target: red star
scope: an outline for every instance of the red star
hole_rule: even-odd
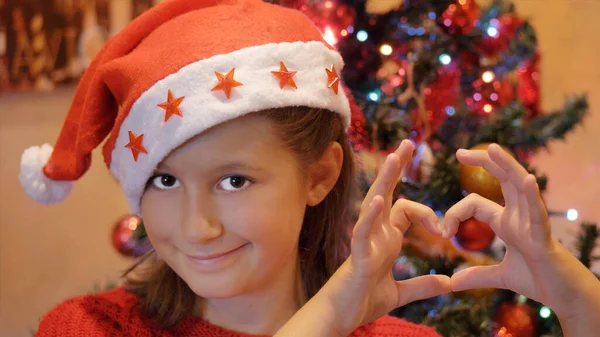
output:
[[[280,62],[280,71],[272,71],[272,74],[279,79],[280,83],[280,88],[282,89],[287,85],[288,85],[296,89],[297,89],[297,87],[292,77],[298,72],[294,71],[289,71],[286,67],[283,62]]]
[[[140,151],[141,152],[145,154],[149,153],[147,151],[142,144],[144,135],[142,134],[141,133],[138,137],[131,131],[129,131],[129,138],[130,142],[124,147],[131,149],[134,160],[137,162]]]
[[[226,75],[216,72],[215,73],[217,77],[220,82],[212,89],[212,91],[223,90],[227,98],[230,98],[231,91],[233,87],[238,87],[244,85],[242,83],[238,82],[233,79],[235,68],[232,68]]]
[[[165,122],[169,120],[169,119],[172,115],[176,115],[182,117],[182,114],[179,108],[179,106],[183,100],[184,98],[183,96],[175,99],[174,98],[172,93],[171,90],[168,90],[168,97],[167,101],[159,104],[157,106],[161,108],[165,109]]]
[[[328,88],[330,88],[334,91],[336,95],[338,94],[339,78],[336,70],[334,66],[332,64],[330,68],[331,69],[325,69],[326,72],[328,77]]]

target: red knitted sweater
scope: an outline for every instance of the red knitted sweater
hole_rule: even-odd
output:
[[[87,295],[71,299],[59,305],[44,316],[39,326],[36,336],[41,337],[55,336],[66,337],[84,336],[89,337],[103,336],[128,337],[148,336],[157,337],[185,336],[218,337],[260,337],[255,335],[245,334],[224,329],[197,318],[189,317],[181,324],[170,331],[166,331],[153,328],[149,322],[135,307],[137,297],[121,288],[117,288],[110,291],[92,295]],[[386,316],[354,331],[350,336],[359,337],[439,337],[435,330],[429,327],[414,324],[394,317]]]

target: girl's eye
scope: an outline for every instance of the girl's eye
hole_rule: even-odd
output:
[[[166,174],[162,174],[152,177],[150,180],[151,185],[154,187],[162,190],[166,190],[176,188],[180,186],[180,182],[174,177],[170,175]]]
[[[228,176],[230,177],[226,177],[219,183],[219,187],[224,190],[229,191],[235,192],[236,191],[240,191],[248,187],[251,183],[247,178],[240,176]]]

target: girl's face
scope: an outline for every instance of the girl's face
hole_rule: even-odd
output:
[[[196,294],[204,298],[227,298],[262,289],[284,278],[292,280],[297,276],[298,241],[309,191],[308,186],[300,172],[298,158],[280,143],[269,121],[262,116],[250,115],[220,125],[203,133],[170,154],[158,167],[154,176],[150,179],[141,203],[141,212],[148,235],[156,252],[190,287]]]

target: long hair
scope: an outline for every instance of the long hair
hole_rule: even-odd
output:
[[[338,114],[328,110],[304,107],[289,107],[265,110],[255,113],[266,117],[275,127],[276,132],[283,144],[296,154],[302,169],[321,157],[332,142],[339,142],[343,151],[343,161],[339,177],[335,185],[322,202],[313,207],[307,205],[299,238],[299,252],[301,280],[305,299],[309,299],[316,294],[345,260],[349,247],[348,229],[352,219],[352,203],[356,193],[355,166],[353,153],[347,139],[342,120]],[[139,306],[145,316],[149,318],[162,328],[169,328],[177,325],[193,312],[197,296],[187,285],[166,263],[154,259],[155,253],[151,252],[125,271],[126,280],[125,287],[140,298]],[[146,261],[150,261],[148,268],[140,277],[133,278],[129,275]]]

